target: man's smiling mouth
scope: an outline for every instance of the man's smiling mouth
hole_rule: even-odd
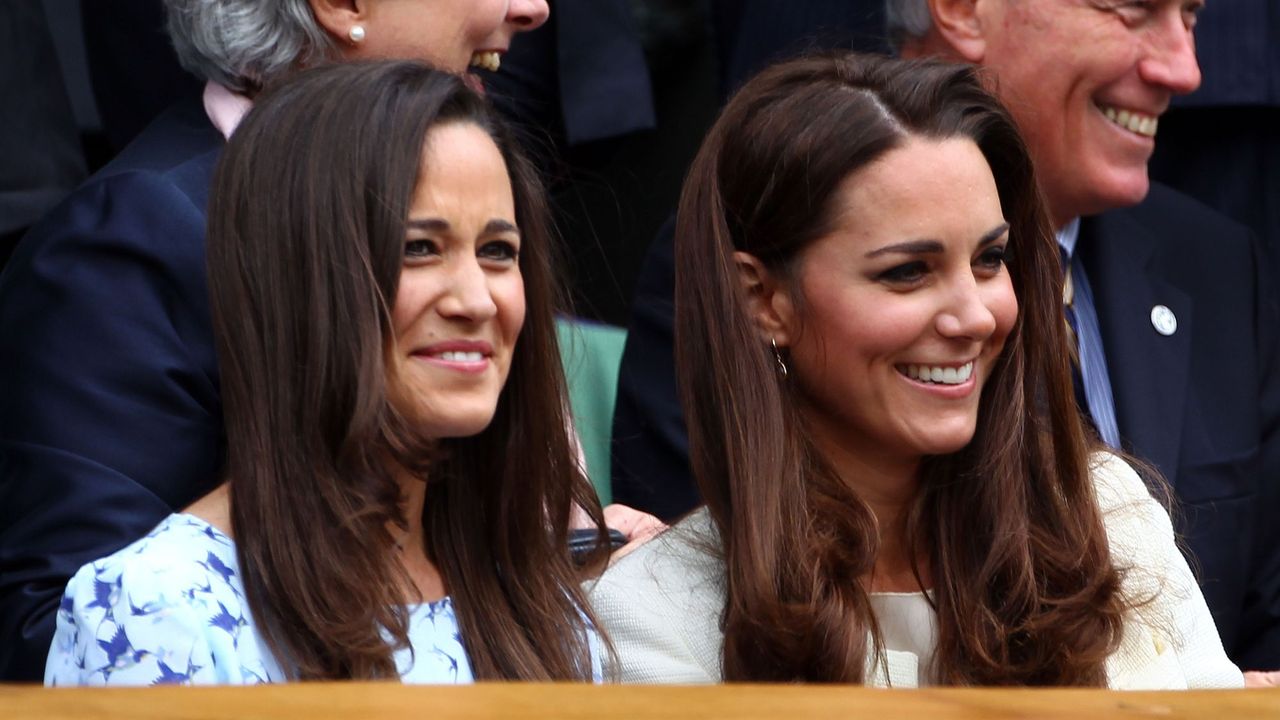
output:
[[[1122,128],[1139,135],[1150,138],[1154,138],[1157,132],[1158,122],[1158,117],[1141,113],[1137,111],[1124,109],[1095,103],[1096,106],[1109,121]]]

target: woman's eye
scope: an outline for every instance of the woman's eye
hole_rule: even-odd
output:
[[[990,247],[980,254],[976,261],[976,265],[989,271],[994,271],[998,272],[1007,260],[1006,247]]]
[[[420,259],[440,254],[436,241],[425,239],[414,239],[405,241],[404,250],[404,257],[407,259]]]
[[[477,256],[484,260],[503,262],[509,262],[518,259],[519,251],[515,244],[509,241],[503,240],[501,241],[493,241],[483,244],[477,252]]]
[[[912,261],[895,266],[880,273],[876,278],[881,281],[893,285],[912,285],[923,280],[928,270],[927,264],[923,261]]]

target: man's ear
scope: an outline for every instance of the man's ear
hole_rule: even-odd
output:
[[[365,23],[367,12],[365,0],[309,0],[313,14],[319,24],[340,46],[350,44],[350,31],[353,26]]]
[[[980,64],[985,60],[987,40],[984,30],[984,20],[989,2],[1002,2],[1006,0],[927,0],[932,19],[932,30],[949,49],[954,58],[975,64]]]
[[[760,332],[763,341],[774,341],[780,347],[789,346],[795,337],[795,312],[788,287],[757,258],[749,253],[737,251],[734,256],[740,282],[746,296],[749,314]]]

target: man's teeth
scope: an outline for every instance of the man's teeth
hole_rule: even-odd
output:
[[[493,51],[478,51],[473,54],[470,65],[476,67],[492,72],[498,71],[501,63],[501,58],[500,53]]]
[[[957,385],[965,382],[970,378],[973,368],[973,361],[958,368],[954,367],[947,367],[916,365],[905,365],[905,374],[912,379],[924,382],[951,385]]]
[[[1158,125],[1158,118],[1131,111],[1109,107],[1099,106],[1105,116],[1113,123],[1132,132],[1148,137],[1155,137]]]
[[[466,362],[470,363],[479,362],[484,359],[484,355],[479,352],[446,351],[435,356],[447,362]]]

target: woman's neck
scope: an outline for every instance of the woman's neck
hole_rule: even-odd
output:
[[[401,468],[397,468],[394,474],[401,489],[401,508],[405,522],[404,529],[391,524],[388,529],[395,541],[397,554],[422,601],[431,602],[442,598],[447,594],[442,577],[435,565],[427,556],[425,530],[423,523],[426,489],[426,481],[413,475]]]
[[[877,521],[880,545],[872,574],[862,579],[868,590],[874,592],[916,592],[932,586],[927,555],[912,556],[906,534],[907,520],[919,490],[919,473],[923,458],[892,456],[882,452],[869,452],[867,448],[853,448],[843,437],[830,437],[819,428],[813,427],[813,436],[819,450],[839,478],[857,493],[858,497],[870,508]],[[916,578],[916,568],[920,573],[920,579]]]
[[[206,522],[228,537],[234,539],[231,517],[229,483],[223,482],[210,492],[181,511],[196,517]]]
[[[435,565],[427,558],[424,527],[422,522],[427,483],[403,471],[398,471],[395,477],[401,488],[402,508],[406,522],[404,530],[393,524],[387,528],[395,542],[394,552],[410,577],[417,595],[407,600],[430,602],[443,598],[446,594],[442,577]],[[231,496],[229,483],[225,482],[182,511],[203,520],[234,540],[231,518]]]

